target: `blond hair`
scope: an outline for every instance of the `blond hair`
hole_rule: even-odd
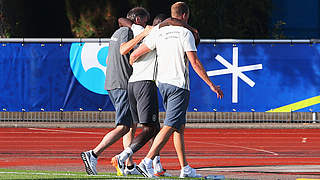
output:
[[[174,3],[171,7],[171,16],[175,18],[177,17],[181,17],[184,14],[188,14],[189,12],[189,8],[187,4],[183,2],[178,2]]]

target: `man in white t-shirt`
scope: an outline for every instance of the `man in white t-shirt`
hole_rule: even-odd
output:
[[[189,61],[193,68],[203,81],[209,85],[210,89],[216,93],[218,98],[223,98],[223,93],[219,86],[214,85],[208,76],[197,55],[197,50],[195,44],[195,40],[191,32],[185,28],[177,26],[165,26],[157,31],[149,34],[149,38],[137,49],[130,55],[130,63],[134,62],[138,58],[142,55],[152,50],[156,49],[158,58],[158,65],[157,84],[163,99],[164,106],[166,110],[166,117],[164,121],[164,126],[156,137],[152,146],[146,157],[141,162],[137,168],[145,177],[152,177],[153,173],[152,164],[152,160],[155,156],[164,146],[172,134],[174,135],[174,142],[181,169],[180,177],[202,177],[195,172],[197,171],[188,165],[185,155],[184,138],[184,131],[186,120],[186,113],[189,101],[190,92],[189,81]],[[171,14],[172,18],[179,19],[187,23],[189,16],[189,8],[184,2],[177,2],[171,6]]]
[[[135,64],[131,64],[133,67],[133,72],[128,81],[128,95],[131,113],[135,123],[140,123],[142,126],[142,132],[139,134],[132,140],[130,145],[121,153],[112,158],[112,164],[117,170],[118,174],[124,174],[122,175],[132,174],[131,172],[124,168],[124,162],[129,158],[137,151],[141,148],[152,138],[158,133],[160,129],[158,104],[157,89],[154,81],[155,76],[156,58],[156,51],[149,53],[142,57]],[[120,18],[118,21],[121,26],[130,27],[135,37],[131,40],[125,43],[120,46],[120,53],[124,55],[139,45],[140,41],[151,32],[149,31],[157,29],[147,25],[146,28],[140,25],[134,23],[130,20],[125,18]],[[168,176],[169,174],[165,172],[160,162],[160,156],[157,154],[153,164],[158,176]],[[155,17],[153,26],[157,24],[165,19],[163,15]],[[146,73],[142,74],[140,73],[146,71]],[[134,130],[131,134],[134,135]],[[130,136],[130,133],[126,135]]]

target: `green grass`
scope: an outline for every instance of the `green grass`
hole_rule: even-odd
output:
[[[135,175],[126,176],[120,177],[122,176],[116,176],[116,173],[99,173],[99,175],[88,175],[84,172],[75,172],[53,171],[46,171],[24,170],[4,169],[0,169],[0,180],[5,179],[21,179],[25,180],[36,179],[59,179],[63,180],[65,179],[70,180],[101,179],[148,179],[141,176],[133,176]],[[164,178],[159,178],[162,179],[180,179],[177,177],[162,177]],[[206,179],[204,178],[185,178],[188,179],[192,180],[191,179],[195,180]],[[237,179],[233,179],[231,180],[235,180]]]
[[[70,180],[75,179],[79,180],[78,179],[82,180],[87,179],[147,179],[142,176],[131,176],[121,177],[115,175],[117,174],[113,173],[99,173],[99,175],[88,175],[84,172],[67,172],[57,171],[59,172],[53,171],[42,171],[24,170],[4,169],[0,169],[0,179],[25,179],[23,180],[32,179],[66,179]],[[176,177],[170,177],[170,179],[179,179]],[[193,179],[195,178],[191,178],[189,179]]]

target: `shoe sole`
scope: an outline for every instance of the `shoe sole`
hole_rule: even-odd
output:
[[[82,159],[85,166],[85,169],[88,175],[96,175],[91,168],[88,161],[88,157],[87,157],[86,153],[82,152],[81,155],[81,159]]]
[[[112,166],[114,166],[115,167],[117,172],[117,176],[124,176],[124,172],[123,174],[122,171],[120,169],[117,157],[113,157],[111,161]]]
[[[149,177],[147,173],[141,168],[140,168],[139,164],[137,167],[136,165],[136,169],[145,177]]]
[[[155,174],[154,175],[158,177],[173,177],[169,174],[165,172],[167,171],[165,170],[161,172],[159,172]]]

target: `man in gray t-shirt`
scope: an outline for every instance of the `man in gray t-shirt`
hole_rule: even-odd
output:
[[[128,97],[127,84],[128,86],[128,80],[132,73],[132,68],[129,63],[130,53],[126,55],[120,55],[120,48],[121,44],[125,43],[133,38],[133,33],[131,29],[126,27],[121,27],[112,35],[111,40],[109,46],[109,50],[107,59],[106,80],[105,84],[105,88],[108,92],[109,97],[114,106],[116,113],[116,127],[105,135],[101,142],[93,149],[85,152],[81,152],[81,157],[84,163],[86,171],[89,175],[91,174],[96,175],[97,173],[96,167],[98,156],[107,148],[113,144],[126,134],[128,133],[132,124],[132,118],[129,106]],[[142,7],[138,7],[128,11],[127,18],[133,21],[140,20],[137,23],[145,26],[147,21],[149,17],[149,13]],[[121,172],[117,172],[117,175],[125,175]]]
[[[127,88],[128,80],[132,73],[132,67],[129,63],[130,52],[129,54],[123,55],[120,54],[120,45],[132,39],[133,37],[133,33],[131,29],[127,27],[121,27],[112,35],[111,40],[109,45],[108,58],[106,72],[105,88],[106,90],[110,90],[119,89],[117,88],[125,89]]]

